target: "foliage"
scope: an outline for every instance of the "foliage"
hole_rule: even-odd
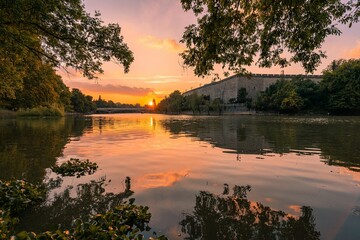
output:
[[[92,101],[92,97],[88,95],[84,95],[79,89],[73,88],[75,89],[72,89],[71,103],[75,112],[82,113],[88,113],[92,112],[96,110],[96,106],[94,102]]]
[[[358,59],[356,60],[352,59],[350,60],[340,60],[337,62],[333,63],[324,71],[323,80],[321,84],[324,91],[327,97],[327,106],[328,110],[334,113],[351,114],[360,114],[360,60]]]
[[[247,96],[248,94],[246,88],[240,88],[238,91],[237,97],[236,100],[237,103],[245,103],[247,100]]]
[[[26,208],[31,204],[38,201],[43,200],[44,194],[44,189],[38,186],[32,184],[24,180],[20,180],[2,181],[0,179],[0,210],[2,209],[8,211],[12,214],[20,211]]]
[[[212,110],[220,115],[222,113],[223,109],[223,100],[219,98],[216,98],[212,100],[210,104],[210,106]]]
[[[13,229],[13,227],[18,221],[18,219],[16,218],[12,218],[9,213],[9,211],[2,210],[0,207],[0,239],[5,239],[10,236],[11,232],[11,229]]]
[[[98,169],[98,165],[95,163],[89,161],[88,159],[84,161],[82,161],[78,159],[71,158],[71,159],[64,163],[59,166],[58,165],[51,167],[51,170],[56,173],[62,176],[75,176],[78,178],[87,174],[91,175],[92,174]]]
[[[59,229],[55,231],[47,231],[39,234],[23,231],[17,234],[15,239],[35,239],[39,240],[44,239],[62,239],[66,240],[85,239],[143,239],[143,236],[140,231],[150,231],[148,224],[152,215],[148,211],[148,207],[133,205],[133,200],[130,203],[120,204],[114,210],[101,214],[96,214],[88,221],[76,220],[73,227],[68,230],[63,230]],[[161,235],[158,239],[163,240],[168,239]]]
[[[316,229],[315,220],[310,207],[301,207],[302,214],[298,219],[284,212],[275,210],[258,202],[252,202],[247,199],[247,192],[251,190],[250,186],[235,186],[233,189],[233,194],[229,194],[230,190],[228,185],[224,183],[224,188],[223,195],[218,196],[202,190],[196,197],[196,203],[193,213],[189,214],[185,214],[184,219],[179,223],[182,227],[182,232],[187,233],[189,237],[184,239],[281,239],[320,239],[320,233]]]
[[[116,103],[111,100],[105,101],[107,100],[102,99],[100,95],[99,97],[96,101],[95,99],[94,102],[97,108],[139,108],[141,107],[139,103],[133,104],[129,104],[116,102]]]
[[[70,104],[70,98],[71,94],[67,86],[63,82],[60,76],[56,74],[55,70],[53,69],[51,65],[45,63],[39,59],[27,57],[28,63],[24,71],[25,75],[21,80],[21,88],[17,89],[7,89],[10,91],[14,90],[14,94],[8,94],[4,95],[0,94],[0,105],[9,109],[16,110],[21,108],[26,109],[30,109],[38,107],[51,107],[56,106],[59,108],[64,108],[68,111]],[[3,84],[0,88],[4,88]]]
[[[63,116],[64,114],[64,110],[56,107],[34,107],[36,108],[29,109],[23,110],[25,109],[21,109],[17,112],[17,116],[57,116],[55,117]]]
[[[307,110],[319,108],[321,107],[321,97],[322,97],[319,84],[307,79],[297,77],[291,80],[280,79],[266,89],[265,92],[259,94],[257,100],[256,98],[255,106],[257,110],[276,111],[283,113],[295,113],[301,110]]]
[[[159,103],[157,106],[157,111],[167,113],[173,113],[178,114],[181,112],[182,108],[182,104],[184,100],[182,95],[180,91],[176,90],[173,92],[167,97],[161,101]]]
[[[121,30],[118,24],[109,24],[105,26],[100,18],[100,13],[98,12],[93,16],[85,12],[83,4],[81,0],[67,0],[55,1],[33,0],[19,0],[13,1],[5,0],[0,2],[0,59],[5,58],[8,63],[15,63],[15,64],[7,64],[6,73],[7,79],[13,78],[13,72],[18,80],[22,78],[21,67],[16,67],[17,62],[25,65],[28,56],[35,56],[44,60],[55,66],[61,65],[79,70],[87,77],[91,78],[95,77],[95,74],[103,72],[101,66],[104,61],[114,61],[124,66],[124,71],[127,72],[133,59],[132,53],[123,41],[123,37],[119,34]]]
[[[358,21],[360,14],[360,2],[351,0],[344,2],[339,0],[325,1],[273,1],[261,0],[257,1],[235,0],[220,1],[206,0],[181,0],[182,6],[185,11],[192,11],[197,17],[197,24],[187,25],[181,41],[186,44],[187,49],[181,54],[185,65],[193,67],[196,75],[203,76],[214,70],[214,65],[221,64],[223,68],[227,67],[230,71],[239,72],[246,72],[246,68],[254,62],[261,67],[270,67],[274,65],[287,66],[292,62],[301,63],[306,72],[313,72],[326,55],[321,49],[322,44],[328,35],[341,35],[341,31],[337,28],[336,21],[350,25]],[[286,51],[291,55],[290,60],[283,56]]]

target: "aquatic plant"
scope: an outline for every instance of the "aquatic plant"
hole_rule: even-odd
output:
[[[71,158],[71,159],[64,163],[59,166],[58,165],[51,167],[51,170],[56,173],[64,177],[65,176],[75,176],[78,178],[87,174],[91,175],[92,174],[98,169],[98,165],[95,163],[91,162],[87,159],[88,160],[83,161],[79,159]]]
[[[131,199],[127,202],[123,202],[123,198],[132,195],[130,177],[125,177],[126,188],[124,193],[115,194],[107,193],[103,197],[99,197],[99,205],[114,206],[110,208],[101,207],[98,209],[104,209],[104,212],[95,212],[87,218],[76,218],[69,227],[61,227],[61,224],[57,229],[36,233],[32,231],[16,231],[15,227],[19,222],[18,213],[28,208],[38,202],[43,201],[50,190],[59,186],[57,183],[61,184],[61,180],[58,176],[54,185],[51,181],[50,184],[36,185],[30,183],[25,180],[0,181],[0,239],[25,240],[30,240],[59,239],[64,240],[87,239],[144,239],[143,231],[150,231],[149,223],[151,215],[147,206],[134,205],[135,199]],[[58,166],[53,167],[52,170],[62,176],[73,176],[80,177],[88,174],[92,174],[98,169],[98,165],[87,160],[82,162],[78,159],[72,159]],[[91,182],[90,186],[98,186],[99,191],[95,191],[95,195],[101,194],[105,191],[102,186],[105,180],[98,182]],[[163,240],[168,239],[164,236],[150,239],[158,239]],[[80,185],[80,189],[87,189],[86,185]]]

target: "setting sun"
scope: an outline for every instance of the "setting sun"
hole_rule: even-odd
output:
[[[150,106],[153,106],[154,104],[152,100],[148,102],[149,107]]]

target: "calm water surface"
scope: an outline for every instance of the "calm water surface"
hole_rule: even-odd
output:
[[[205,204],[231,196],[233,187],[250,185],[252,190],[247,192],[247,201],[252,207],[257,202],[275,211],[280,210],[296,218],[302,215],[302,206],[310,207],[316,230],[321,233],[321,239],[360,239],[360,117],[296,117],[274,116],[172,116],[141,114],[119,114],[57,119],[34,119],[0,120],[0,179],[7,179],[24,177],[35,182],[46,181],[57,176],[48,168],[71,158],[88,159],[99,164],[100,168],[95,175],[78,178],[66,177],[49,195],[48,203],[43,209],[23,216],[23,228],[40,229],[49,223],[48,216],[56,223],[71,222],[71,216],[59,215],[59,209],[73,213],[87,207],[89,212],[94,211],[96,201],[107,204],[117,198],[126,199],[132,197],[136,199],[135,203],[149,206],[152,214],[151,227],[155,232],[167,235],[171,239],[182,239],[190,236],[179,224],[211,230],[213,223],[209,217],[221,217],[215,204]],[[131,193],[125,191],[125,177],[131,177]],[[45,223],[40,223],[33,218],[42,219]],[[198,223],[191,225],[191,221]]]

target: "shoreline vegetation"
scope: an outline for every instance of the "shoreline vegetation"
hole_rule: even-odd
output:
[[[219,97],[207,95],[200,95],[194,89],[190,95],[184,95],[178,90],[176,90],[162,100],[156,107],[157,112],[168,114],[180,114],[186,112],[203,115],[218,115],[227,114],[233,112],[252,112],[268,114],[279,114],[332,115],[360,115],[360,87],[359,83],[360,75],[360,59],[351,59],[349,60],[337,60],[332,62],[323,72],[323,77],[321,81],[317,82],[301,77],[295,77],[289,80],[284,79],[280,79],[252,98],[248,97],[248,93],[246,88],[242,88],[238,89],[237,96],[227,100]]]

